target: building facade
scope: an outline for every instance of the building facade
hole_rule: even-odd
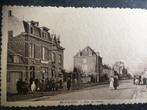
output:
[[[85,79],[86,81],[86,77],[87,78],[89,78],[84,76],[89,76],[92,78],[90,79],[92,82],[99,82],[99,78],[101,73],[102,73],[102,57],[92,49],[88,46],[87,47],[77,53],[74,57],[74,68],[76,68],[82,72]],[[86,83],[87,82],[90,80],[87,79]],[[92,80],[93,78],[93,81]]]
[[[11,10],[8,15],[9,20],[8,25],[9,23],[8,38],[8,51],[7,55],[8,59],[7,64],[7,71],[8,69],[7,76],[7,87],[8,93],[15,93],[16,91],[16,81],[21,78],[23,80],[27,80],[29,84],[31,80],[39,79],[37,80],[42,80],[46,79],[58,81],[62,82],[63,80],[63,73],[62,75],[64,56],[64,49],[60,44],[60,39],[55,35],[57,34],[52,34],[50,33],[50,29],[46,27],[41,27],[39,26],[39,22],[33,21],[19,21],[19,19],[12,15]]]

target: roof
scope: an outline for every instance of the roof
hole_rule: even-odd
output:
[[[50,29],[44,26],[42,28],[47,31],[50,30]]]
[[[61,47],[63,46],[57,45],[57,48],[59,48],[63,50],[66,48]]]
[[[81,52],[85,51],[84,50],[88,48],[89,49],[97,56],[99,55],[89,46],[86,47],[78,52],[76,54],[74,57],[78,56],[80,53]]]

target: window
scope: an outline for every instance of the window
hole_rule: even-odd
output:
[[[52,61],[55,62],[56,57],[55,53],[52,53]]]
[[[8,53],[8,58],[7,59],[9,63],[13,63],[13,55],[9,55]]]
[[[51,54],[49,49],[48,54],[48,58],[50,62],[52,58],[51,59]]]
[[[46,39],[47,35],[47,33],[43,31],[42,33],[42,37]]]
[[[42,36],[44,39],[44,32],[42,32]]]
[[[42,49],[41,56],[42,60],[47,60],[45,61],[49,60],[49,52],[47,47],[42,47],[41,51]]]
[[[43,46],[42,51],[42,59],[45,60],[45,48]]]
[[[48,35],[49,40],[51,40],[51,36],[49,32]]]
[[[40,45],[35,44],[34,47],[34,54],[35,52],[34,56],[35,58],[39,58],[40,60],[41,54],[40,56],[41,52],[41,48]]]
[[[89,51],[89,56],[91,56],[95,53],[94,52]]]
[[[20,61],[19,56],[13,56],[13,62],[15,63],[19,63]]]
[[[46,35],[47,35],[45,31],[44,33],[44,37],[46,40]]]
[[[33,34],[33,27],[31,27],[30,30],[31,34]]]
[[[59,55],[59,64],[62,64],[62,57],[63,56]]]
[[[30,43],[29,46],[29,56],[30,58],[34,58],[34,44]]]
[[[88,65],[84,64],[83,66],[82,64],[82,70],[85,72],[89,71],[88,70]]]

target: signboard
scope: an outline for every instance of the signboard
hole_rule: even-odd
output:
[[[41,60],[41,63],[48,64],[49,62],[50,61],[45,61]]]

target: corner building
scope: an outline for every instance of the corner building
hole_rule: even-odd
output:
[[[8,93],[16,93],[16,81],[21,78],[22,80],[26,80],[25,79],[29,82],[30,80],[39,79],[39,80],[46,79],[58,81],[63,82],[63,76],[62,72],[63,68],[64,48],[60,45],[60,41],[59,37],[55,36],[57,35],[49,33],[50,29],[46,27],[41,27],[39,26],[39,22],[33,21],[21,21],[10,13],[9,13],[8,17],[9,19],[9,23],[8,21],[9,26],[8,35],[8,51],[7,55],[8,59],[7,64],[7,87]]]

